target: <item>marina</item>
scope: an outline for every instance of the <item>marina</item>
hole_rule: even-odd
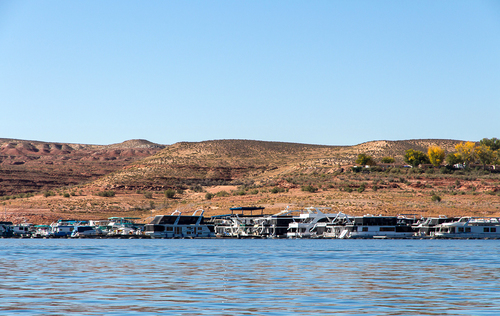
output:
[[[339,212],[333,212],[331,208],[321,207],[310,207],[302,209],[287,208],[275,214],[266,214],[263,207],[233,207],[228,214],[209,217],[204,217],[204,210],[199,209],[188,215],[177,210],[169,215],[157,215],[148,224],[134,223],[141,218],[125,217],[111,217],[105,220],[80,221],[76,220],[60,220],[49,225],[33,225],[28,223],[16,224],[9,222],[0,222],[0,238],[147,238],[174,239],[183,238],[247,238],[278,239],[282,238],[301,239],[478,239],[500,239],[500,217],[422,217],[415,214],[402,214],[395,216],[370,215],[352,216]]]

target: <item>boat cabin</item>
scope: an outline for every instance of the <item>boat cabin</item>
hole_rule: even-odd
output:
[[[144,232],[147,235],[153,238],[198,238],[202,237],[206,238],[210,237],[214,237],[214,227],[212,223],[208,221],[203,216],[204,210],[197,210],[191,215],[182,215],[182,213],[178,211],[173,212],[171,215],[158,215],[153,219],[151,223],[145,225]]]

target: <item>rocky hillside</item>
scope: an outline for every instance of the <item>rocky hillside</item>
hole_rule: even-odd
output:
[[[377,159],[387,156],[394,157],[398,163],[402,163],[405,150],[412,148],[426,152],[429,145],[437,145],[450,152],[459,141],[453,140],[417,140],[395,141],[374,141],[352,146],[328,146],[246,140],[216,140],[193,143],[181,142],[167,147],[153,155],[130,164],[121,170],[108,175],[95,182],[96,185],[108,188],[133,190],[138,189],[162,190],[166,188],[190,185],[212,185],[234,181],[239,182],[246,180],[259,182],[279,179],[296,172],[311,172],[320,168],[323,173],[333,173],[336,169],[353,164],[358,154],[365,153],[370,155]]]
[[[108,146],[102,145],[90,145],[46,142],[9,139],[0,139],[0,195],[9,195],[13,194],[35,192],[64,186],[81,184],[98,178],[113,171],[120,169],[134,161],[154,154],[166,146],[156,144],[143,140],[133,140]]]

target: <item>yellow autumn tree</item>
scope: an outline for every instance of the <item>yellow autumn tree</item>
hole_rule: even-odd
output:
[[[430,146],[428,149],[428,156],[431,163],[436,167],[437,167],[444,161],[445,157],[445,153],[443,149],[438,146]]]
[[[468,141],[464,143],[462,142],[461,142],[455,146],[455,148],[457,152],[463,160],[464,163],[468,166],[472,163],[474,163],[477,157],[476,148],[475,144],[472,142]]]

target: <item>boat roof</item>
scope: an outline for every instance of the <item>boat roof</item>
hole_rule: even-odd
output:
[[[142,219],[138,217],[110,217],[108,218],[109,220],[114,219]]]
[[[241,211],[248,210],[262,210],[266,208],[263,207],[234,207],[230,208],[231,211],[238,210],[243,210]]]

